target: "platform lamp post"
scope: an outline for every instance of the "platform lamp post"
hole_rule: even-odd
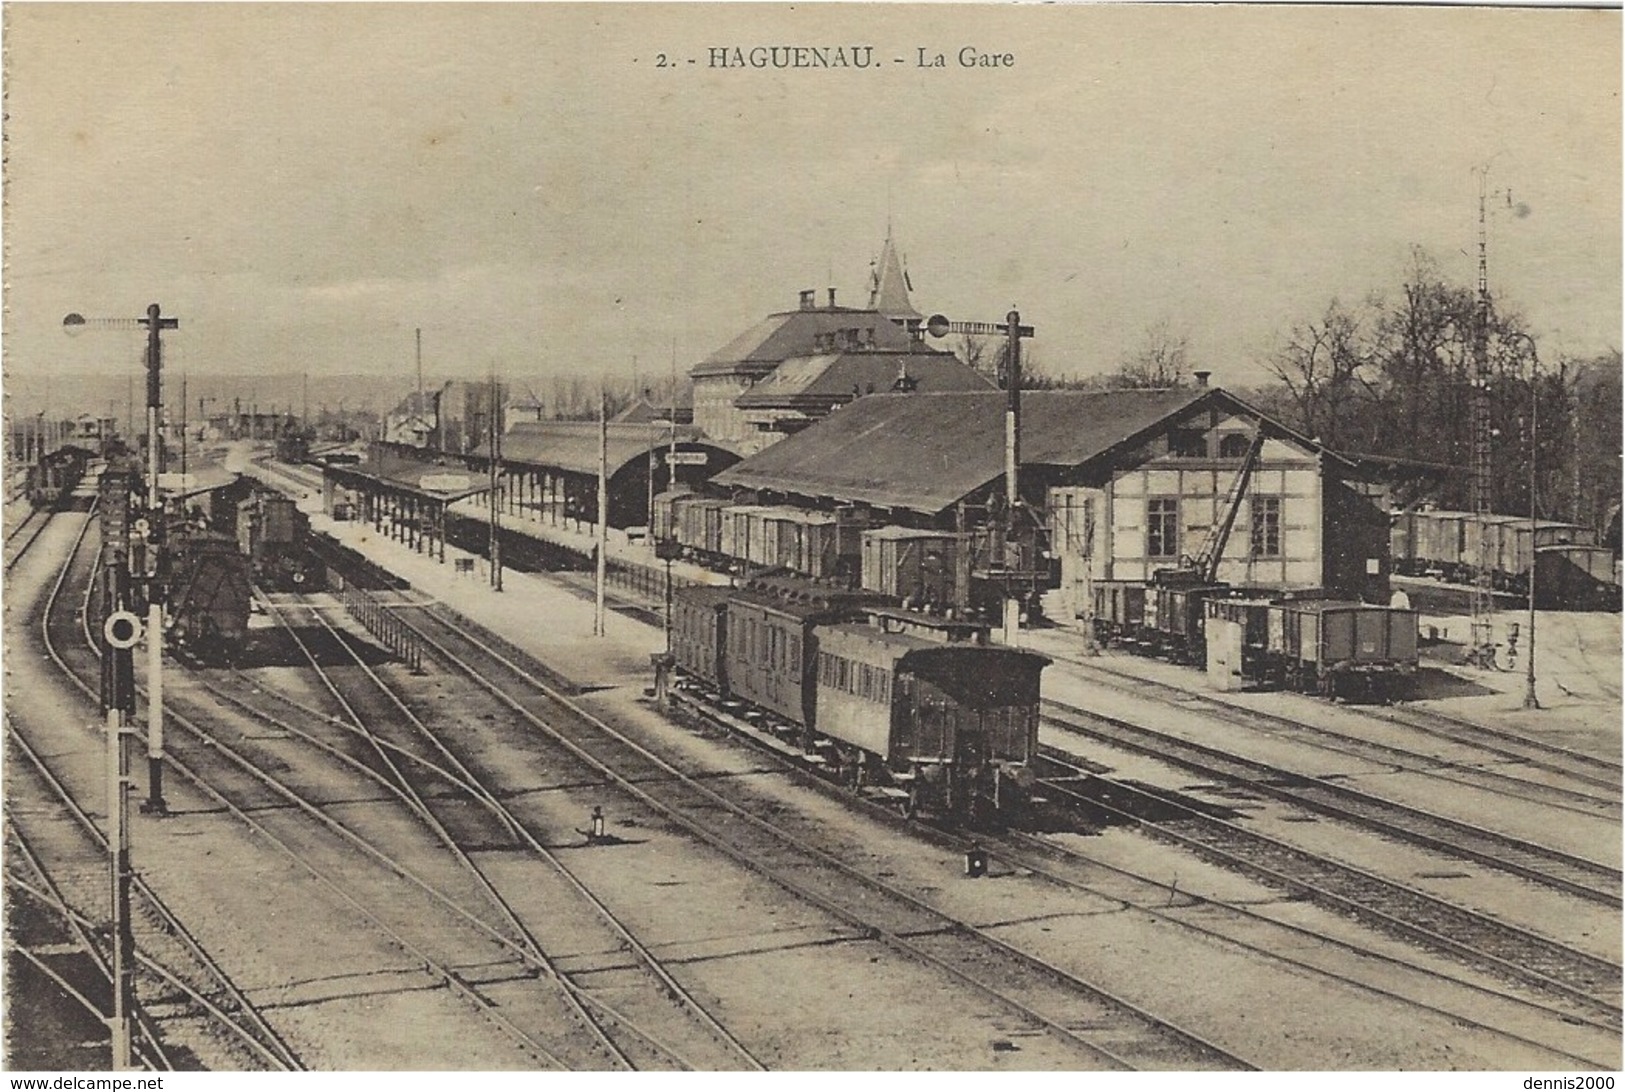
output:
[[[1016,645],[1019,634],[1020,601],[1013,596],[1013,578],[1010,567],[1012,541],[1016,539],[1018,510],[1020,506],[1018,479],[1020,457],[1021,339],[1034,337],[1034,327],[1021,325],[1019,311],[1011,309],[1004,324],[952,321],[942,314],[931,315],[926,322],[926,332],[935,339],[954,333],[977,335],[1004,335],[1006,339],[1007,392],[1005,462],[1006,537],[1005,578],[1006,582],[1003,625],[1005,644]]]
[[[1510,336],[1527,342],[1531,356],[1530,384],[1529,475],[1530,566],[1527,582],[1527,623],[1528,639],[1526,657],[1526,685],[1522,708],[1537,711],[1540,707],[1536,692],[1535,644],[1536,632],[1536,521],[1537,517],[1536,494],[1537,484],[1538,394],[1539,363],[1537,346],[1532,336],[1521,331]]]
[[[63,318],[64,332],[73,337],[89,326],[120,328],[138,325],[147,327],[146,372],[148,453],[147,466],[147,534],[150,538],[147,591],[148,703],[147,748],[148,757],[148,798],[142,805],[142,812],[160,816],[168,814],[163,792],[163,726],[162,605],[159,590],[163,569],[164,523],[158,480],[163,469],[159,431],[161,409],[162,331],[178,329],[178,318],[163,317],[160,305],[153,302],[142,319],[90,319],[73,312]]]

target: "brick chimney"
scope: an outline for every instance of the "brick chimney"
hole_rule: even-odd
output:
[[[811,310],[815,309],[815,303],[816,289],[808,289],[800,291],[799,298],[799,306],[800,310]]]
[[[1209,379],[1212,373],[1207,370],[1197,370],[1192,373],[1195,383],[1198,388],[1205,388],[1209,386]]]
[[[833,310],[836,306],[836,288],[832,286],[827,289],[828,295],[828,307]]]

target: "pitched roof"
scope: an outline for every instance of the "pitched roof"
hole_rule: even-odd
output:
[[[890,318],[897,320],[922,319],[923,315],[913,307],[909,297],[910,285],[889,230],[873,275],[869,307]]]
[[[876,311],[838,307],[804,309],[773,314],[754,325],[690,370],[690,374],[696,376],[723,374],[743,370],[764,374],[785,359],[814,353],[820,336],[855,328],[871,336],[874,347],[885,349],[907,349],[911,343],[908,332]]]
[[[784,408],[822,411],[853,400],[857,395],[891,391],[904,365],[921,392],[984,391],[995,389],[991,381],[950,353],[927,351],[859,351],[820,354],[786,360],[768,377],[738,397],[734,404],[740,408]]]
[[[720,485],[769,490],[937,513],[1000,477],[1003,473],[1005,395],[1000,391],[987,392],[890,394],[861,398],[802,431],[733,466],[712,479]],[[1029,391],[1022,396],[1022,464],[1077,467],[1207,398],[1229,397],[1216,388],[1101,392]]]
[[[599,466],[599,424],[595,421],[543,421],[517,423],[502,437],[501,456],[503,462],[520,462],[596,476]],[[667,426],[610,422],[608,426],[607,459],[611,475],[634,459],[646,459],[651,448],[666,448],[670,436]],[[691,443],[701,434],[695,427],[678,425],[676,429],[678,443]],[[482,441],[471,454],[484,457],[488,449]]]

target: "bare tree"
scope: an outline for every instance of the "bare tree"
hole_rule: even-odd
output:
[[[1112,373],[1107,378],[1111,386],[1120,388],[1151,389],[1181,386],[1189,366],[1188,336],[1175,333],[1168,321],[1162,321],[1145,328],[1143,344]]]

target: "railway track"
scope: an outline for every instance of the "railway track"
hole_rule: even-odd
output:
[[[533,667],[490,647],[489,637],[440,607],[410,606],[396,610],[436,659],[468,676],[530,726],[541,741],[718,850],[786,890],[896,950],[993,999],[1052,1036],[1070,1042],[1107,1065],[1119,1068],[1251,1068],[1242,1060],[980,930],[948,918],[917,897],[851,868],[834,848],[817,845],[748,810],[583,709],[555,689],[536,682]]]
[[[1621,874],[1617,869],[1568,853],[1366,794],[1353,788],[1246,759],[1157,730],[1053,700],[1044,701],[1045,715],[1054,723],[1073,732],[1170,763],[1206,776],[1245,785],[1250,789],[1414,845],[1479,863],[1603,905],[1618,907],[1621,900]]]
[[[539,1036],[518,1022],[530,1015],[532,1027],[555,1028],[564,1015],[554,1007],[539,1013],[524,1007],[534,1001],[533,974],[519,956],[469,923],[464,910],[445,899],[399,861],[336,820],[289,785],[266,772],[257,760],[224,742],[213,721],[207,729],[167,700],[166,764],[208,800],[236,819],[375,931],[409,961],[403,967],[378,969],[423,986],[444,988],[528,1055],[532,1063],[560,1069],[570,1067]],[[57,618],[55,639],[47,632],[51,657],[70,680],[94,700],[100,670],[84,607],[75,620]]]
[[[765,1068],[757,1057],[733,1036],[598,897],[567,867],[403,699],[368,663],[357,638],[332,624],[308,596],[300,598],[305,615],[317,623],[325,646],[350,661],[354,680],[341,679],[310,646],[311,638],[299,636],[276,606],[266,603],[270,612],[299,645],[309,666],[339,708],[351,739],[363,739],[382,768],[378,774],[431,829],[474,877],[526,951],[571,998],[577,1016],[626,1068],[642,1068],[616,1040],[616,1034],[635,1037],[638,1048],[662,1066],[694,1069]],[[696,1061],[661,1036],[652,1034],[572,981],[548,958],[513,906],[514,897],[525,898],[524,888],[507,894],[473,858],[468,847],[490,846],[506,838],[543,862],[603,924],[609,934],[600,941],[609,948],[624,947],[647,971],[647,990],[655,999],[668,998],[719,1051]],[[339,720],[273,691],[266,691],[295,714],[324,726]],[[470,803],[496,821],[470,826],[467,814]],[[263,718],[306,739],[312,735],[282,718]],[[559,915],[559,905],[537,908],[540,913]]]
[[[1425,754],[1370,740],[1277,714],[1240,706],[1211,695],[1118,670],[1095,661],[1060,656],[1061,661],[1089,676],[1090,681],[1130,695],[1147,696],[1185,708],[1197,707],[1231,723],[1281,732],[1331,749],[1393,761],[1441,777],[1538,802],[1593,812],[1602,808],[1617,816],[1621,810],[1621,782],[1625,769],[1619,763],[1540,740],[1428,710],[1406,707],[1338,706],[1336,712],[1377,719],[1481,752],[1489,762],[1512,763],[1526,770],[1549,773],[1569,784],[1551,784],[1480,767],[1473,763],[1441,760]]]
[[[9,871],[7,883],[59,918],[109,982],[112,972],[100,925],[85,908],[105,899],[105,886],[91,882],[91,892],[65,893],[56,877],[86,859],[105,863],[108,853],[106,835],[14,719],[7,716],[6,734],[15,757],[11,767],[14,784],[8,791],[6,822],[32,880]],[[225,1032],[252,1061],[277,1070],[302,1070],[302,1061],[195,936],[139,874],[132,879],[132,927],[137,933],[136,959],[154,986],[183,995],[189,1007],[174,1014],[176,1020],[201,1015]],[[68,671],[51,638],[52,617],[61,604],[66,584],[93,521],[88,519],[75,539],[36,618],[43,648],[59,668]],[[48,859],[29,832],[38,835],[45,822],[41,816],[19,814],[15,801],[30,790],[52,816],[52,836],[37,841],[59,851]],[[156,1019],[138,1012],[138,1024],[151,1052],[148,1060],[163,1061],[164,1055]],[[96,691],[70,672],[67,676],[94,699]],[[77,840],[76,848],[62,845]]]
[[[1083,809],[1099,808],[1137,823],[1140,828],[1264,880],[1436,951],[1449,953],[1474,965],[1575,1001],[1619,1026],[1621,966],[1501,921],[1223,820],[1160,794],[1118,782],[1101,783],[1064,753],[1046,747],[1044,791],[1048,798],[1070,800]],[[1087,793],[1080,786],[1093,781],[1095,790]]]
[[[1234,930],[1202,924],[1168,908],[1189,896],[1173,885],[1108,863],[1051,839],[1022,831],[978,832],[972,837],[953,829],[902,818],[893,804],[860,796],[788,757],[780,745],[765,738],[761,729],[701,702],[684,700],[682,708],[705,724],[725,729],[731,738],[770,758],[802,782],[850,806],[864,807],[875,820],[962,853],[981,847],[1000,861],[1048,883],[1119,903],[1123,909],[1165,921],[1270,962],[1285,964],[1366,992],[1388,997],[1417,1010],[1446,1017],[1455,1024],[1479,1028],[1582,1066],[1612,1068],[1616,1062],[1527,1037],[1521,1029],[1521,1014],[1530,1013],[1593,1031],[1609,1046],[1617,1045],[1617,1011],[1605,1008],[1601,1011],[1589,998],[1576,1003],[1565,990],[1558,1006],[1491,988],[1413,961],[1399,959],[1375,946],[1365,946],[1259,912],[1243,903],[1198,901],[1202,907],[1221,909],[1227,917],[1287,935],[1286,943],[1268,946],[1238,936]],[[1427,986],[1407,995],[1327,966],[1326,960],[1309,961],[1283,952],[1303,938],[1352,957],[1357,962],[1369,961],[1435,982],[1445,982],[1493,1004],[1508,1006],[1512,1014],[1505,1025],[1490,1024],[1456,1009],[1446,1009],[1427,1000]],[[1138,823],[1135,817],[1121,812],[1121,818]]]

